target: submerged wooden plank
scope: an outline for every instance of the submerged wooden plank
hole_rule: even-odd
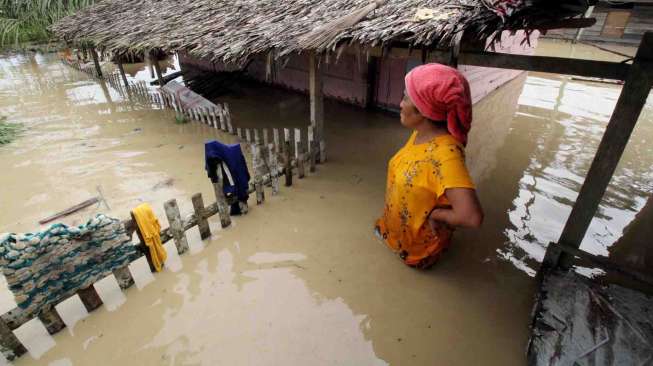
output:
[[[532,333],[528,349],[528,365],[645,365],[652,360],[653,351],[651,344],[653,337],[653,298],[636,291],[615,285],[601,286],[573,272],[557,271],[545,277],[542,286],[532,325]]]

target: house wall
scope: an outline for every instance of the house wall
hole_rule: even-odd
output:
[[[344,53],[336,60],[334,56],[323,65],[324,96],[363,107],[368,104],[368,78],[369,65],[364,55],[359,56],[353,53]],[[374,88],[370,94],[374,99],[373,104],[384,109],[398,109],[404,90],[404,76],[410,69],[421,64],[421,55],[415,52],[411,57],[376,57],[370,62],[376,62]],[[247,74],[254,79],[263,82],[267,82],[301,92],[307,92],[309,83],[308,78],[308,54],[290,56],[285,65],[275,62],[269,80],[266,77],[267,64],[265,56],[255,57],[247,68]],[[519,75],[522,71],[459,65],[459,69],[469,80],[472,93],[472,98],[475,103],[503,84]],[[513,35],[506,32],[502,35],[501,42],[495,46],[495,52],[519,54],[533,54],[536,46],[538,34],[531,34],[531,44],[525,42],[526,34],[520,31]],[[181,53],[180,60],[182,69],[190,67],[211,71],[224,71],[230,69],[226,65],[192,58]]]
[[[596,25],[584,29],[581,35],[581,40],[639,44],[643,35],[647,31],[653,31],[653,4],[635,4],[630,8],[624,8],[612,7],[604,4],[596,6],[591,16],[597,20]],[[574,39],[577,33],[577,29],[560,29],[549,31],[546,36],[552,38]]]

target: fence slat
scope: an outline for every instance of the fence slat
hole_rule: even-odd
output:
[[[278,167],[277,154],[275,151],[274,144],[268,144],[268,157],[270,172],[270,176],[272,191],[272,195],[277,195],[279,191],[278,172]]]
[[[254,184],[256,192],[256,198],[258,206],[259,205],[265,202],[265,196],[264,192],[262,174],[262,167],[261,150],[259,144],[253,144],[251,148],[252,150],[252,163],[254,170]]]
[[[84,289],[80,289],[77,293],[88,312],[90,312],[96,309],[102,305],[102,301],[93,285],[92,285]]]
[[[197,193],[192,196],[192,202],[197,220],[199,230],[201,239],[205,239],[211,236],[211,233],[208,221],[207,220],[202,195],[201,193]]]
[[[16,358],[21,356],[27,352],[27,350],[9,327],[5,322],[6,321],[0,319],[0,348],[3,354],[7,360],[11,361]]]
[[[285,184],[287,187],[292,186],[292,157],[290,149],[290,142],[286,140],[284,145],[285,147],[284,151],[285,153]]]
[[[174,240],[179,254],[183,254],[189,249],[187,240],[182,224],[181,216],[178,205],[176,199],[171,199],[164,204],[165,211],[170,227],[170,232]]]
[[[223,184],[222,167],[219,166],[217,175],[218,179],[218,182],[214,182],[213,186],[216,199],[216,203],[218,207],[218,212],[220,219],[222,228],[226,228],[231,224],[231,220],[229,212],[229,207],[226,200],[223,190]]]
[[[59,314],[57,313],[56,308],[50,307],[47,309],[43,309],[38,317],[41,321],[45,327],[49,334],[56,334],[66,326]]]
[[[123,266],[125,267],[118,268],[112,271],[117,282],[121,289],[126,289],[130,287],[134,284],[134,280],[129,270],[128,266]]]

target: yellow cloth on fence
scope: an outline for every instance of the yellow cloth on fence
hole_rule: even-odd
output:
[[[145,243],[149,250],[151,259],[155,269],[158,273],[162,269],[163,263],[167,258],[167,253],[161,242],[160,231],[161,227],[157,218],[154,214],[150,205],[146,203],[143,203],[131,211]]]

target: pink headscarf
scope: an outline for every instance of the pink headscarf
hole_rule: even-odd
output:
[[[471,95],[468,82],[462,74],[457,70],[448,66],[433,63],[419,66],[410,71],[405,77],[406,90],[408,95],[420,113],[424,116],[435,121],[446,121],[448,130],[451,135],[464,145],[467,141],[467,135],[471,127],[472,117]]]

